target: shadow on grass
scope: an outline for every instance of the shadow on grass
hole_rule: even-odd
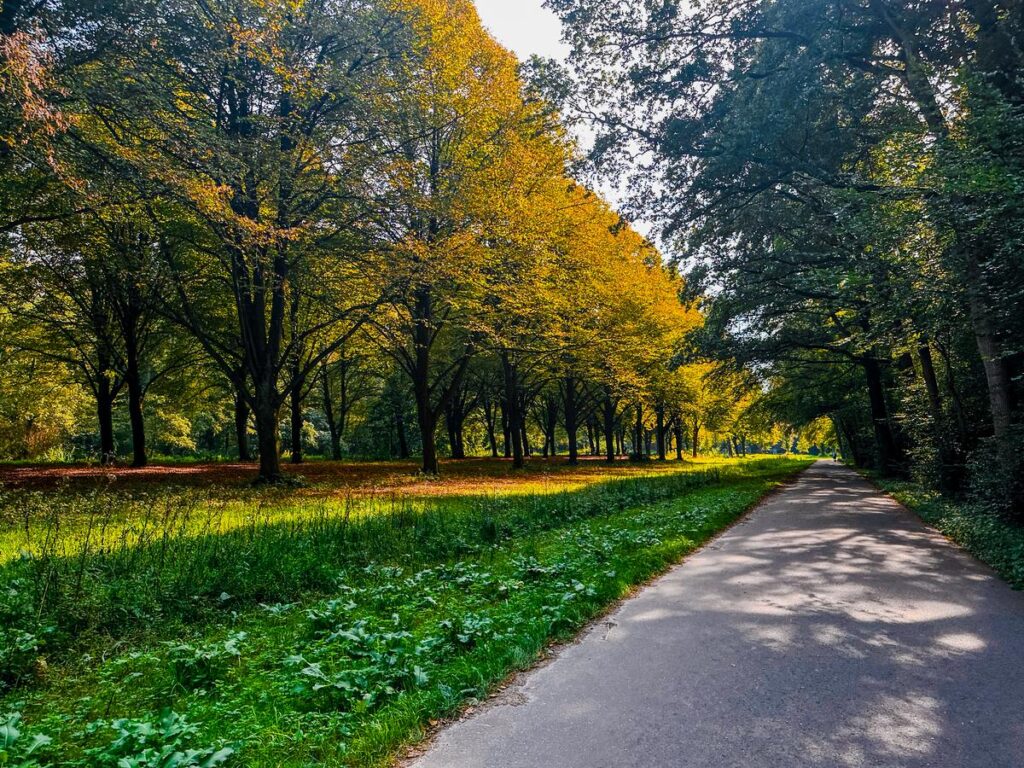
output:
[[[60,516],[53,517],[53,527],[42,531],[40,553],[0,566],[0,662],[0,680],[11,686],[29,682],[40,654],[55,660],[100,638],[124,638],[162,624],[197,624],[261,603],[288,601],[303,595],[336,592],[346,572],[372,565],[441,563],[505,546],[535,533],[562,528],[575,522],[673,498],[700,487],[782,473],[803,463],[767,460],[689,472],[611,480],[573,491],[515,496],[482,496],[450,497],[417,502],[395,496],[373,515],[354,516],[350,511],[313,502],[301,515],[282,521],[257,509],[243,527],[216,534],[216,520],[209,510],[158,508],[143,526],[144,534],[108,541],[103,535],[104,516],[98,514],[76,553],[59,552]],[[109,499],[99,493],[92,501],[100,510]]]

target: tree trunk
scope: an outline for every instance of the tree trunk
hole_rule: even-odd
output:
[[[602,410],[606,455],[606,459],[609,464],[615,462],[616,457],[615,421],[616,409],[615,404],[610,395],[606,394],[602,403]]]
[[[665,409],[664,405],[659,403],[656,407],[656,436],[658,457],[659,461],[667,461],[666,433],[665,414]]]
[[[698,451],[700,428],[700,421],[694,420],[692,427],[692,458],[696,459],[698,456]]]
[[[249,407],[243,395],[236,391],[234,398],[234,416],[236,439],[239,460],[245,462],[251,461],[252,457],[249,446],[248,427],[248,423],[250,411]]]
[[[503,456],[507,459],[512,457],[512,445],[511,428],[509,416],[509,409],[506,400],[503,399],[500,404],[500,410],[503,435]]]
[[[496,440],[496,430],[494,404],[488,399],[484,399],[483,406],[487,436],[491,451],[491,458],[499,458],[499,452]]]
[[[114,397],[109,376],[106,371],[101,370],[97,382],[96,402],[100,442],[99,460],[102,465],[113,465],[116,459],[116,453],[114,443],[113,420],[113,407]]]
[[[675,426],[675,446],[676,458],[679,462],[683,460],[683,439],[684,441],[683,432],[683,427],[680,419],[678,420]]]
[[[983,363],[986,376],[993,431],[997,443],[1002,445],[1009,436],[1013,421],[1012,377],[1003,353],[1002,347],[988,320],[984,317],[986,310],[978,307],[980,301],[972,300],[972,316],[976,341]]]
[[[332,460],[338,461],[342,460],[341,441],[341,431],[336,420],[333,399],[330,384],[328,369],[326,364],[321,371],[322,394],[324,413],[330,436]]]
[[[395,422],[399,451],[399,459],[405,460],[410,458],[411,452],[408,443],[408,439],[406,431],[405,417],[401,410],[396,410],[395,415]]]
[[[904,470],[900,449],[893,434],[889,418],[880,363],[875,357],[869,357],[861,361],[867,379],[872,421],[881,470],[886,476],[900,476]]]
[[[280,464],[279,414],[270,397],[264,397],[257,402],[254,413],[259,454],[259,481],[266,483],[279,483],[283,477]]]
[[[418,376],[414,384],[415,397],[417,408],[417,422],[421,438],[422,454],[421,471],[426,475],[435,476],[439,474],[439,467],[436,444],[436,437],[437,419],[434,414],[433,406],[430,400],[430,392],[425,370],[421,371],[424,375]]]
[[[634,457],[637,461],[647,459],[646,450],[645,430],[643,422],[643,405],[638,403],[636,407],[636,417],[634,427]]]
[[[919,346],[918,355],[927,392],[932,417],[934,438],[939,460],[939,477],[940,489],[945,493],[952,493],[958,490],[960,483],[958,467],[959,463],[947,435],[944,412],[940,390],[930,346],[926,341]]]
[[[935,344],[942,357],[945,370],[946,386],[956,420],[959,440],[959,450],[965,452],[971,449],[972,435],[963,401],[957,384],[952,360],[942,344]]]
[[[525,467],[524,452],[524,447],[520,422],[519,405],[520,401],[516,371],[507,351],[502,351],[501,358],[503,377],[505,392],[505,409],[508,425],[506,451],[511,447],[514,468],[519,469]]]
[[[293,383],[290,395],[291,455],[291,464],[301,464],[303,460],[303,454],[302,435],[304,423],[302,408],[302,381],[298,379],[298,372],[293,370]]]
[[[140,368],[139,353],[134,335],[125,338],[126,350],[126,372],[128,396],[128,406],[132,437],[132,444],[133,456],[132,466],[138,468],[144,467],[148,464],[143,406],[143,391]]]
[[[565,426],[568,438],[569,464],[574,466],[578,464],[578,438],[579,420],[577,396],[577,383],[574,377],[567,377],[563,383],[563,397],[565,413]]]

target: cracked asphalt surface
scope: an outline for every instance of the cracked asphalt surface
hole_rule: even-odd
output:
[[[820,461],[791,485],[759,506],[747,519],[623,605],[549,663],[529,673],[496,700],[442,732],[413,768],[1021,768],[1024,764],[1024,594],[1014,592],[991,571],[935,533],[849,469]]]

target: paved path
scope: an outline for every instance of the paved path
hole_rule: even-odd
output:
[[[1024,595],[1012,591],[983,566],[942,539],[850,471],[824,461],[761,506],[748,519],[630,601],[585,636],[478,713],[443,732],[415,768],[843,768],[1021,768],[1024,764]]]

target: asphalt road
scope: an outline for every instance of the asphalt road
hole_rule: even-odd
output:
[[[414,768],[860,768],[1021,768],[1024,764],[1024,594],[1015,593],[982,565],[934,533],[850,471],[824,461],[760,506],[749,518],[618,609],[614,614],[475,714],[443,731]]]

